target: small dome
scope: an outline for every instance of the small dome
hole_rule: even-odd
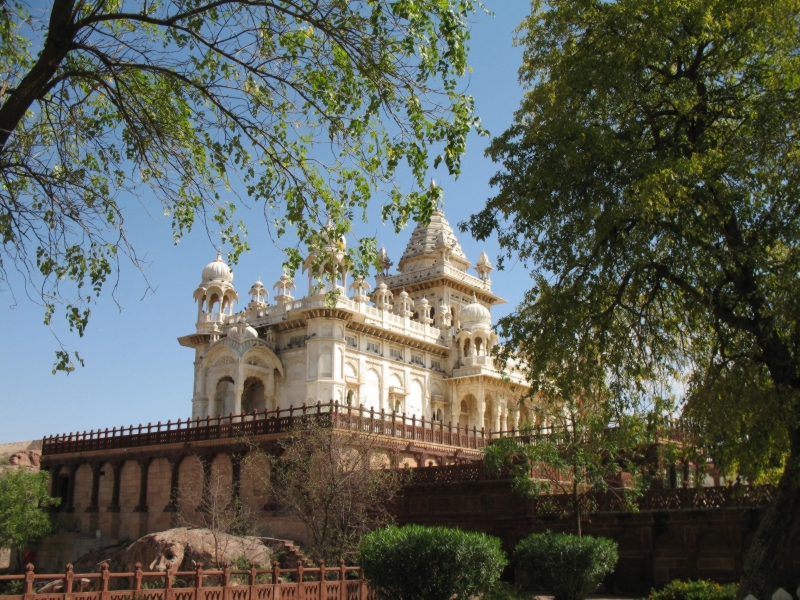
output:
[[[491,314],[487,308],[478,302],[476,297],[473,293],[473,299],[471,303],[463,308],[458,315],[461,327],[466,329],[470,329],[478,327],[491,327],[492,323]]]
[[[263,289],[263,285],[259,278],[259,280],[258,281],[254,283],[251,289],[251,290],[262,289]]]
[[[385,283],[381,282],[377,287],[377,289],[382,291],[388,289]]]
[[[419,305],[424,306],[428,306],[429,304],[428,300],[424,297],[419,301]]]
[[[341,235],[338,240],[336,239],[335,228],[329,215],[326,225],[320,230],[320,235],[323,240],[323,248],[329,252],[342,251],[346,250],[346,239],[345,235]]]
[[[244,318],[241,316],[237,319],[237,323],[235,327],[236,333],[235,335],[241,340],[252,339],[258,338],[258,333],[253,327],[249,326]]]
[[[407,293],[404,288],[399,295],[399,297],[404,299],[409,297],[408,293]]]
[[[203,282],[222,281],[232,283],[233,278],[233,274],[230,268],[222,259],[221,250],[218,250],[218,254],[216,259],[205,267],[202,273],[202,278]]]
[[[477,264],[477,266],[490,266],[491,268],[491,263],[489,257],[485,251],[486,250],[482,251],[479,257]]]

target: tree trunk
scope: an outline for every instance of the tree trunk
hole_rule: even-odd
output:
[[[745,560],[737,598],[742,599],[751,594],[760,600],[769,600],[777,588],[783,586],[779,579],[788,536],[792,531],[800,515],[800,427],[792,432],[790,454],[774,498],[764,513]]]
[[[581,519],[580,508],[580,497],[578,491],[577,485],[573,484],[573,506],[575,517],[576,531],[579,538],[582,537]]]
[[[7,99],[0,108],[0,151],[4,149],[8,140],[23,118],[26,112],[36,100],[44,95],[51,80],[72,46],[76,32],[74,20],[75,0],[54,0],[50,18],[47,36],[44,46],[36,62],[14,90],[9,93]]]

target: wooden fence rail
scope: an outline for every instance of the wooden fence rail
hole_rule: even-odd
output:
[[[67,565],[66,572],[59,574],[36,574],[32,564],[27,565],[25,574],[0,576],[0,585],[8,586],[10,582],[22,581],[21,594],[4,595],[5,600],[375,600],[359,568],[345,566],[343,562],[337,567],[325,567],[324,563],[309,569],[301,564],[295,569],[280,569],[276,561],[271,569],[257,569],[252,563],[249,570],[235,570],[227,566],[220,570],[204,570],[201,564],[193,571],[144,572],[138,562],[133,573],[111,573],[107,563],[102,563],[100,573],[74,574],[72,565]],[[36,581],[46,585],[37,588]]]

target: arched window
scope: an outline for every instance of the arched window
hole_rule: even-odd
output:
[[[470,355],[471,346],[470,345],[470,340],[469,338],[465,340],[464,345],[464,357],[466,357]]]
[[[353,403],[353,399],[354,393],[353,395],[353,390],[348,390],[347,394],[346,401],[348,405],[352,405]]]
[[[256,410],[260,412],[266,410],[266,402],[265,387],[260,379],[253,377],[249,377],[245,382],[242,397],[242,410],[244,413],[251,414]]]
[[[219,416],[227,414],[233,411],[234,391],[234,383],[231,377],[226,376],[222,378],[217,382],[214,396],[213,407],[210,407],[210,416]]]

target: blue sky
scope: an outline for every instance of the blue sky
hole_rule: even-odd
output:
[[[64,335],[65,342],[82,355],[87,365],[68,376],[50,374],[56,342],[42,322],[43,311],[17,290],[16,303],[9,293],[0,293],[0,313],[5,327],[0,352],[0,443],[66,432],[185,418],[191,411],[193,351],[179,346],[175,338],[194,331],[196,307],[191,297],[204,266],[214,258],[216,241],[199,228],[174,246],[168,218],[147,213],[134,198],[129,200],[127,219],[135,245],[149,263],[145,276],[155,291],[150,293],[141,274],[125,268],[115,294],[119,308],[107,288],[94,312],[84,337]],[[516,79],[523,49],[512,47],[513,31],[531,8],[526,0],[490,0],[485,3],[495,16],[479,14],[473,19],[470,61],[473,71],[465,86],[475,99],[477,111],[488,131],[497,136],[509,125],[523,93]],[[430,173],[444,187],[446,216],[453,226],[479,210],[492,192],[487,182],[497,167],[482,155],[489,140],[473,135],[469,140],[459,179],[448,177],[443,167]],[[282,252],[270,240],[261,210],[240,211],[248,224],[251,252],[243,256],[234,270],[234,285],[246,302],[246,292],[258,276],[270,291],[281,272]],[[521,298],[528,285],[528,272],[511,262],[504,272],[493,272],[493,291],[509,302],[493,310],[496,316],[506,315]],[[403,251],[413,224],[396,236],[390,225],[381,225],[377,203],[369,223],[356,224],[357,235],[376,235],[396,263]],[[494,258],[499,252],[496,242],[477,243],[465,234],[457,234],[468,257],[474,263],[483,247]],[[305,295],[304,277],[297,276],[298,295]]]

